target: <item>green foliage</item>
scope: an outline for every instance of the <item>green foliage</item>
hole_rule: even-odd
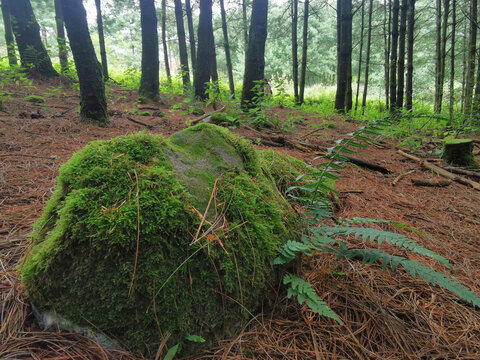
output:
[[[146,111],[143,111],[139,113],[139,115],[144,116],[150,116],[151,115],[150,112]]]
[[[26,97],[25,96],[24,100],[29,102],[36,103],[45,103],[45,99],[43,97],[34,95],[30,95]]]
[[[287,274],[283,279],[283,283],[290,286],[287,293],[288,298],[291,298],[292,296],[296,296],[299,303],[301,304],[305,303],[311,310],[318,314],[335,320],[337,323],[342,324],[342,322],[339,317],[335,314],[321,298],[317,296],[311,284],[291,274]]]

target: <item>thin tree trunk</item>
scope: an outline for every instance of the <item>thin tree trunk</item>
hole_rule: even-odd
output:
[[[157,21],[154,0],[140,0],[141,23],[142,31],[142,56],[141,69],[142,69],[139,93],[144,96],[155,101],[159,99],[159,63],[158,40]]]
[[[249,39],[245,64],[243,87],[241,103],[243,108],[254,107],[257,105],[255,86],[259,83],[263,81],[264,77],[265,59],[264,60],[265,50],[265,43],[267,35],[267,24],[268,0],[253,0],[252,9],[251,22],[249,32]]]
[[[243,31],[244,42],[245,52],[245,57],[248,47],[249,40],[248,31],[247,12],[247,0],[242,0],[242,11]]]
[[[465,100],[466,84],[467,61],[467,21],[464,21],[463,42],[463,55],[462,66],[463,64],[462,71],[462,84],[461,103],[461,107],[460,112],[463,113],[464,111]]]
[[[298,84],[298,47],[297,36],[298,14],[298,0],[291,0],[291,16],[292,22],[291,26],[292,46],[292,76],[294,91],[294,95],[295,103],[299,103]]]
[[[475,85],[475,94],[474,94],[472,110],[475,115],[478,116],[478,112],[480,111],[480,43],[477,52],[477,71]]]
[[[232,63],[230,53],[230,48],[228,34],[225,9],[224,6],[224,0],[220,0],[221,15],[222,21],[222,27],[224,39],[224,46],[226,59],[226,63],[229,82],[230,96],[232,99],[235,98],[235,93],[233,73]]]
[[[309,9],[309,0],[305,0],[304,11],[303,35],[302,54],[301,69],[300,73],[299,96],[299,101],[302,105],[304,101],[304,95],[306,75],[307,56],[308,48],[308,31]]]
[[[42,42],[40,35],[40,28],[33,12],[31,4],[29,0],[8,0],[10,10],[12,26],[20,55],[21,63],[23,68],[36,72],[44,77],[51,77],[59,75],[54,69],[52,65],[51,60]]]
[[[64,27],[63,10],[62,9],[61,0],[54,0],[55,9],[55,13],[57,33],[57,40],[58,44],[59,58],[61,69],[62,74],[66,72],[68,67],[68,54],[66,44],[65,34]]]
[[[355,108],[355,112],[357,111],[358,107],[358,100],[360,88],[360,82],[362,65],[363,43],[364,26],[365,4],[365,0],[362,0],[361,7],[361,19],[360,38],[359,59],[358,69],[357,76],[357,86],[356,93]]]
[[[455,70],[455,42],[456,20],[456,0],[452,0],[452,29],[451,33],[450,66],[450,76],[449,95],[450,99],[449,108],[449,124],[453,123],[454,99],[454,92]]]
[[[472,109],[472,99],[474,83],[474,78],[476,50],[477,24],[476,25],[477,13],[477,0],[471,0],[470,17],[470,27],[468,47],[467,69],[466,78],[465,94],[464,107],[464,113],[469,114]]]
[[[390,71],[390,110],[394,112],[396,105],[396,92],[397,60],[398,38],[399,9],[399,0],[393,0],[392,19],[392,32],[391,51],[391,55],[390,62],[391,60]]]
[[[162,5],[161,3],[162,9],[161,23],[162,27],[162,38],[163,50],[165,67],[167,78],[168,83],[171,84],[171,75],[169,63],[168,52],[168,48],[166,38],[166,0],[162,0]]]
[[[390,106],[390,99],[389,95],[390,87],[390,62],[391,40],[391,28],[392,6],[392,0],[388,0],[388,31],[385,31],[386,27],[384,23],[384,32],[385,52],[385,105],[388,110]],[[386,19],[386,5],[384,13],[384,19]]]
[[[441,71],[439,93],[439,105],[438,109],[440,114],[442,108],[444,91],[445,72],[446,64],[446,57],[447,53],[446,49],[447,41],[447,34],[448,22],[449,14],[450,0],[443,0],[443,8],[444,6],[443,14],[443,18],[441,44]]]
[[[407,18],[408,4],[407,0],[402,0],[401,9],[400,21],[399,42],[398,65],[396,106],[399,110],[403,107],[405,78],[404,74],[405,70],[405,48],[406,28]]]
[[[192,8],[190,2],[190,0],[186,0],[186,12],[187,20],[189,35],[189,39],[191,58],[192,69],[192,73],[194,74],[196,70],[196,57],[195,36],[193,23],[192,12]]]
[[[436,5],[435,9],[436,9],[435,15],[436,23],[436,30],[435,35],[436,33],[435,48],[435,82],[434,105],[434,113],[441,113],[441,105],[439,106],[440,89],[441,77],[441,34],[442,4],[441,0],[436,0]]]
[[[177,31],[179,47],[180,61],[180,69],[182,77],[183,85],[186,92],[190,86],[189,68],[188,61],[188,55],[186,43],[186,37],[184,27],[183,14],[183,10],[181,0],[174,0]]]
[[[373,4],[373,0],[370,0],[369,3],[368,24],[367,43],[366,63],[365,66],[365,76],[363,96],[362,103],[362,115],[364,114],[365,106],[366,106],[367,94],[369,78],[369,68],[370,60],[371,44],[372,22]]]
[[[209,82],[212,72],[212,60],[214,56],[214,46],[212,20],[212,0],[200,0],[200,12],[198,30],[197,67],[194,77],[195,96],[202,100],[206,100],[208,97],[206,84]]]
[[[11,17],[8,2],[8,0],[1,0],[1,8],[3,17],[5,32],[5,40],[6,44],[9,63],[10,66],[14,66],[18,64],[17,59],[15,52],[15,43],[12,28],[11,21]]]
[[[101,7],[101,0],[95,0],[96,9],[97,13],[97,23],[99,40],[101,59],[103,73],[104,81],[106,81],[109,79],[107,59],[106,53],[105,40],[104,34],[103,23]]]
[[[97,59],[90,35],[87,22],[86,13],[81,0],[62,0],[62,8],[66,27],[80,85],[80,116],[83,121],[91,121],[100,126],[104,126],[108,124],[108,120],[107,105],[105,95],[105,87],[103,79],[101,66]]]
[[[405,108],[409,111],[411,111],[413,106],[413,62],[414,40],[414,33],[415,11],[415,0],[409,0],[408,11],[407,49],[407,74],[406,81],[405,104]]]
[[[352,44],[352,0],[337,0],[337,52],[338,56],[337,65],[337,86],[335,102],[335,110],[342,113],[348,112],[352,107],[352,90],[351,86],[352,74],[351,66]]]

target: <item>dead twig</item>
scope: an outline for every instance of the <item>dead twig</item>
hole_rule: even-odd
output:
[[[209,116],[213,115],[211,114],[222,112],[226,107],[227,106],[223,106],[223,107],[219,109],[209,113],[205,114],[198,118],[191,121],[190,124],[193,125],[197,124],[198,123]]]
[[[128,116],[127,115],[126,119],[134,123],[147,127],[149,129],[153,129],[154,127],[153,125],[147,124],[145,123]]]
[[[393,180],[392,185],[392,186],[396,186],[396,185],[401,178],[406,176],[414,172],[416,170],[411,170],[407,172],[399,175]]]

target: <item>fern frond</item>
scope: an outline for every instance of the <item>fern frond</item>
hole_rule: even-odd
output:
[[[449,268],[452,268],[447,259],[431,250],[428,249],[420,245],[416,242],[400,234],[369,228],[345,227],[339,227],[337,228],[330,228],[326,231],[329,236],[346,235],[354,234],[356,239],[361,236],[364,242],[372,241],[373,242],[377,241],[380,245],[384,242],[394,245],[400,248],[405,248],[415,253],[435,259]]]
[[[369,218],[354,217],[350,220],[351,219],[346,219],[346,223],[347,222],[351,224],[358,224],[358,223],[362,224],[379,223],[383,223],[390,224],[396,227],[401,228],[420,235],[424,237],[427,237],[427,235],[418,230],[415,229],[398,222],[390,220],[373,219]]]
[[[406,258],[385,253],[377,249],[346,249],[346,247],[341,247],[341,249],[336,251],[337,255],[348,259],[361,259],[363,263],[374,263],[382,259],[382,270],[388,266],[394,271],[400,266],[409,274],[414,278],[418,277],[424,280],[429,284],[435,286],[439,286],[456,294],[462,299],[480,308],[480,298],[470,290],[449,277],[430,268],[410,260]]]
[[[279,251],[279,255],[274,259],[273,264],[276,265],[285,264],[295,259],[299,253],[305,254],[309,256],[313,256],[308,251],[315,249],[312,245],[302,242],[293,241],[289,240],[281,247]]]
[[[335,320],[337,323],[342,324],[342,322],[335,312],[316,294],[311,284],[298,277],[291,274],[287,274],[283,279],[283,283],[286,285],[290,284],[287,294],[288,298],[290,298],[293,296],[297,296],[297,299],[300,304],[306,303],[309,308],[313,311],[318,314]]]

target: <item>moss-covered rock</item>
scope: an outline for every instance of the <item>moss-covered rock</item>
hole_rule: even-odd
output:
[[[211,346],[218,338],[231,336],[243,326],[250,316],[261,304],[265,287],[277,279],[271,264],[279,246],[289,239],[298,239],[301,221],[274,184],[284,184],[284,178],[295,177],[295,172],[304,167],[303,163],[267,152],[257,152],[250,144],[223,128],[208,124],[202,124],[177,133],[168,139],[145,132],[92,143],[77,153],[61,167],[56,188],[32,234],[33,243],[21,271],[23,283],[31,302],[41,311],[53,311],[75,324],[99,330],[118,339],[135,352],[153,357],[164,334],[171,333],[169,344],[174,344],[193,334],[203,336]],[[289,173],[287,165],[291,160],[296,170]],[[199,348],[186,348],[185,353],[196,352]],[[206,220],[201,219],[210,203]]]
[[[473,154],[473,149],[474,145],[472,139],[448,139],[450,140],[445,140],[442,151],[441,158],[447,162],[456,166],[474,167],[478,167],[478,164]]]
[[[30,95],[28,96],[27,96],[23,99],[26,101],[34,103],[45,103],[45,99],[43,97],[35,95]]]

